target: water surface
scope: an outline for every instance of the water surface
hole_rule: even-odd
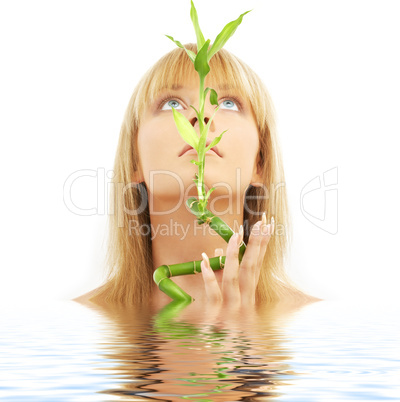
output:
[[[204,401],[343,401],[354,400],[365,401],[400,400],[400,327],[399,310],[395,305],[382,306],[337,302],[319,302],[301,308],[265,307],[255,311],[218,311],[194,305],[181,309],[177,307],[172,311],[152,312],[142,308],[89,308],[71,301],[52,303],[3,309],[0,314],[0,399],[7,401],[132,401],[158,400],[169,401],[181,400]]]

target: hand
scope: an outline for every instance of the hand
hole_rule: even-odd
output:
[[[269,240],[274,230],[274,221],[272,217],[271,224],[266,225],[265,213],[263,219],[254,224],[249,239],[240,267],[238,257],[239,251],[239,247],[243,239],[243,229],[242,225],[238,233],[234,234],[230,239],[227,247],[225,264],[222,274],[222,283],[220,287],[215,272],[211,269],[208,257],[205,253],[202,253],[203,260],[201,264],[202,275],[208,300],[213,303],[223,303],[231,306],[254,305],[256,288],[259,280],[261,265],[264,258]],[[216,256],[222,255],[223,249],[216,249]]]

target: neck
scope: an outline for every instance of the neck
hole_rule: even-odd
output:
[[[150,197],[149,202],[152,237],[152,252],[154,269],[162,265],[169,265],[198,260],[202,259],[201,253],[205,252],[210,258],[215,256],[215,248],[223,248],[223,255],[226,255],[227,242],[206,224],[199,225],[196,218],[186,206],[186,198],[179,203],[168,200],[155,200]],[[233,231],[238,232],[240,226],[243,222],[243,205],[240,201],[227,203],[226,200],[214,200],[210,197],[208,209],[217,216],[225,221]],[[173,278],[173,281],[198,300],[204,292],[203,283],[201,275],[187,275]]]

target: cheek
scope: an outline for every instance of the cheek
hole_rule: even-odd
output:
[[[160,132],[160,128],[153,124],[149,123],[142,127],[139,131],[138,136],[138,144],[139,150],[143,152],[143,160],[147,157],[151,157],[152,151],[157,152],[159,146],[162,141],[163,137],[162,132]]]
[[[245,126],[242,130],[234,132],[236,133],[232,137],[228,151],[227,158],[229,158],[229,166],[234,166],[232,174],[235,176],[235,183],[240,184],[240,193],[244,193],[251,181],[253,173],[254,166],[257,156],[259,148],[259,138],[258,131],[255,127],[249,126]]]
[[[149,123],[141,127],[138,134],[138,148],[141,158],[144,180],[150,193],[159,196],[166,196],[175,197],[180,194],[188,185],[193,185],[193,190],[195,190],[193,179],[197,169],[195,165],[190,163],[190,158],[181,159],[177,156],[185,144],[177,132],[174,121],[171,122],[153,124]],[[194,191],[189,195],[198,195]]]
[[[160,168],[165,164],[166,160],[174,151],[172,141],[169,135],[171,130],[165,125],[160,124],[149,123],[140,128],[138,135],[138,149],[140,153],[144,170]]]
[[[237,165],[243,167],[243,168],[248,167],[252,169],[254,167],[249,165],[254,162],[257,155],[259,147],[259,138],[258,131],[255,127],[251,126],[245,126],[242,128],[237,128],[231,133],[227,132],[226,135],[230,136],[228,137],[226,143],[226,155],[227,157],[236,161]]]

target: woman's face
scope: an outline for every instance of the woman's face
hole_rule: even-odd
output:
[[[148,106],[141,120],[138,135],[138,150],[141,158],[143,175],[141,179],[145,181],[148,191],[155,196],[163,197],[167,200],[176,200],[183,196],[185,201],[188,196],[197,196],[197,191],[193,180],[198,170],[197,166],[189,161],[198,160],[197,153],[193,150],[182,154],[187,144],[180,135],[176,127],[173,116],[172,107],[184,115],[192,124],[200,135],[196,114],[191,105],[199,111],[199,84],[195,81],[186,81],[173,91],[168,90],[162,91],[152,104]],[[206,191],[213,186],[217,189],[211,195],[210,201],[217,196],[233,197],[231,202],[242,201],[245,192],[250,183],[262,182],[256,171],[256,158],[259,147],[258,129],[249,103],[240,97],[238,93],[222,88],[214,87],[218,94],[218,103],[221,105],[212,122],[207,138],[209,142],[226,130],[217,146],[218,154],[209,151],[205,157],[205,179]],[[204,114],[206,122],[211,118],[216,106],[212,106],[207,95]]]

